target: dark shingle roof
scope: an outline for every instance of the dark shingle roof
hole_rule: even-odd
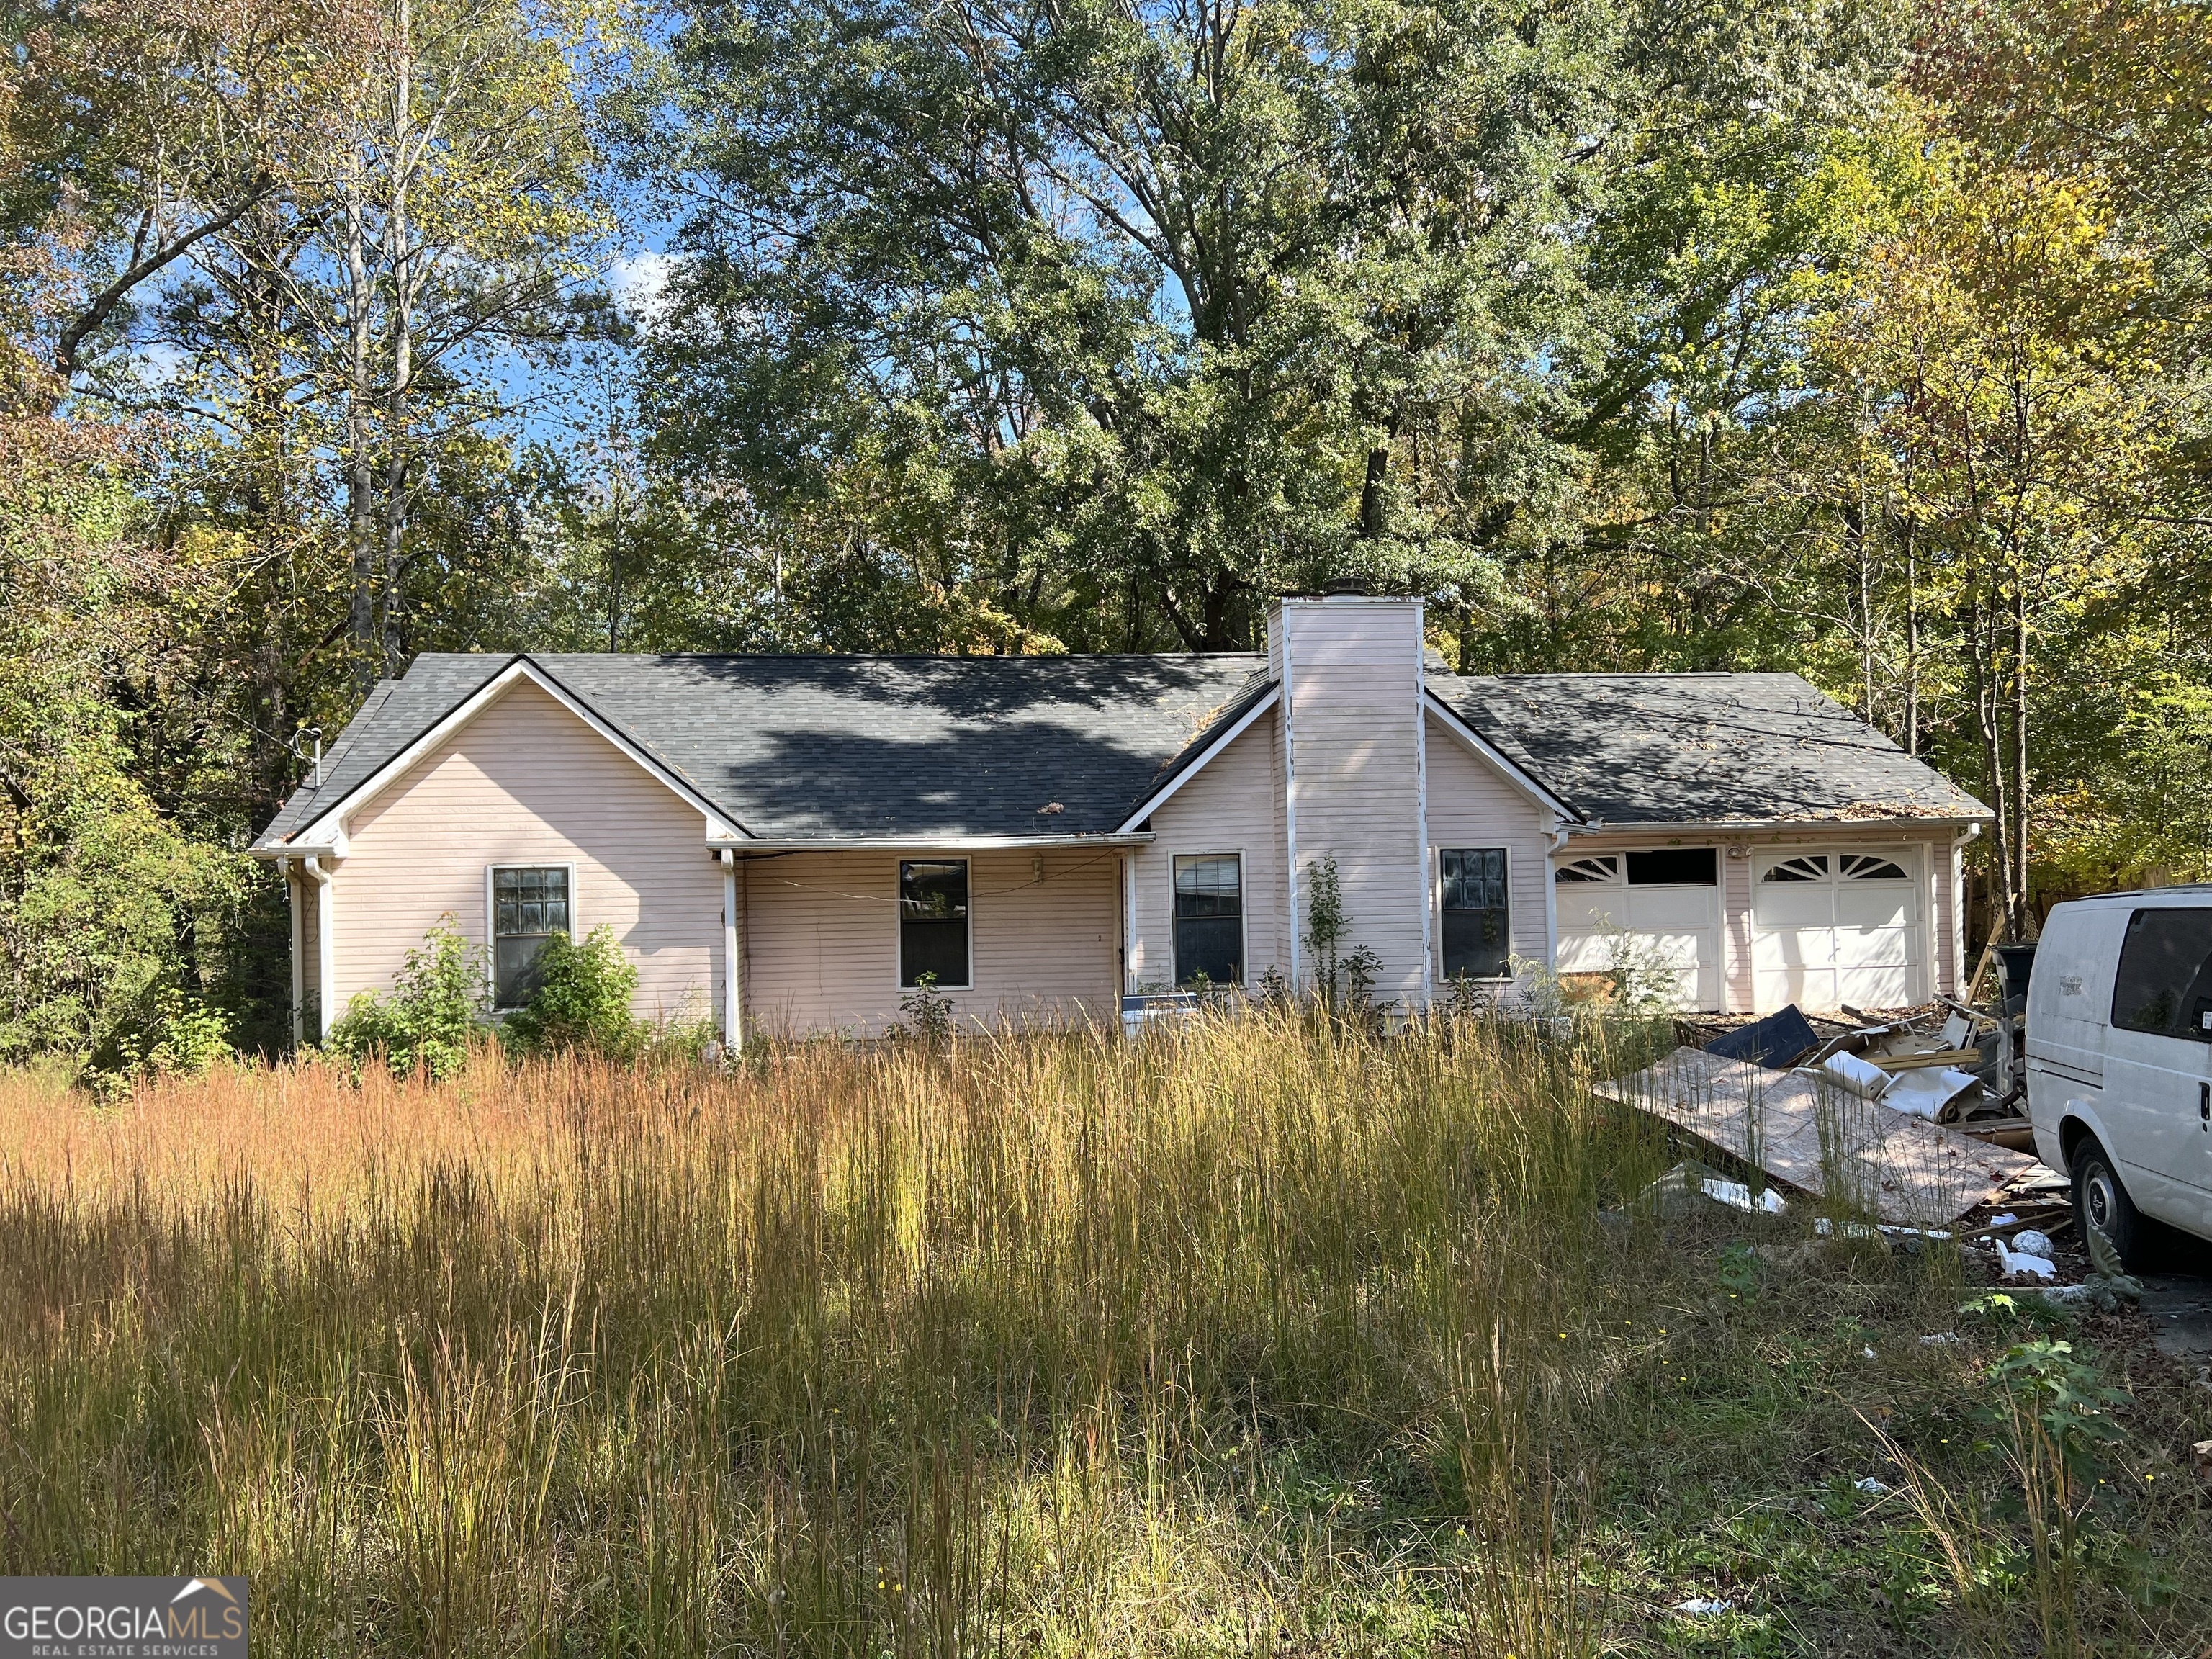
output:
[[[1269,690],[1264,658],[1251,654],[960,658],[548,654],[529,659],[754,836],[771,841],[955,836],[1060,836],[1110,833]],[[1464,678],[1431,668],[1429,688],[1510,760],[1591,821],[1613,823],[1987,817],[1987,810],[1794,674],[1551,675]],[[380,683],[327,758],[322,787],[300,790],[264,834],[260,845],[277,844],[346,795],[515,659],[471,654],[420,656],[401,680]]]
[[[1018,657],[641,656],[535,654],[529,660],[755,836],[769,840],[921,836],[1064,836],[1113,832],[1145,797],[1205,746],[1195,740],[1225,711],[1232,716],[1265,690],[1264,658],[1252,654]],[[322,788],[299,792],[263,834],[261,845],[279,842],[343,797],[514,660],[507,656],[424,654],[399,681],[380,684],[326,761]]]
[[[1990,816],[1985,807],[1794,673],[1733,673],[1510,676],[1468,678],[1431,672],[1430,689],[1504,753],[1592,821],[1613,823],[1909,818],[1977,820]]]

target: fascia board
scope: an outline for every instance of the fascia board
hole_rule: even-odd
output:
[[[1953,815],[1930,816],[1906,815],[1893,817],[1816,817],[1776,819],[1589,820],[1565,826],[1570,836],[1639,836],[1689,832],[1702,835],[1722,836],[1781,833],[1831,834],[1857,830],[1884,831],[1959,830],[1992,822],[1993,816],[1978,818]]]
[[[1151,832],[1116,833],[1049,836],[978,836],[918,833],[908,836],[857,838],[799,838],[708,836],[704,845],[712,852],[735,851],[749,854],[804,852],[959,851],[968,852],[1090,848],[1123,848],[1148,845],[1156,838]]]

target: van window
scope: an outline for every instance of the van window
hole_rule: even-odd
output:
[[[2122,945],[2116,976],[2111,1022],[2118,1028],[2212,1042],[2212,908],[2138,908],[2132,913]]]

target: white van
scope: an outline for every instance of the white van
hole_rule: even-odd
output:
[[[2212,1239],[2212,885],[2104,896],[2059,904],[2051,913],[2039,943],[2028,992],[2026,1025],[2028,1103],[2039,1156],[2073,1179],[2077,1212],[2101,1227],[2130,1267],[2142,1258],[2142,1215]]]

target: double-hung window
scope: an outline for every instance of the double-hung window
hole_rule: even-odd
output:
[[[1244,951],[1241,854],[1224,854],[1177,856],[1174,862],[1174,915],[1176,971],[1177,986],[1241,984]]]
[[[918,988],[926,974],[936,988],[965,988],[970,985],[969,912],[969,865],[964,859],[943,860],[902,860],[899,866],[900,986]]]
[[[566,866],[500,866],[491,872],[495,1006],[502,1009],[520,1007],[529,1000],[538,983],[538,958],[551,936],[572,934],[570,872]]]
[[[1443,963],[1444,977],[1490,979],[1509,977],[1511,945],[1505,850],[1502,848],[1445,849],[1441,852]]]

